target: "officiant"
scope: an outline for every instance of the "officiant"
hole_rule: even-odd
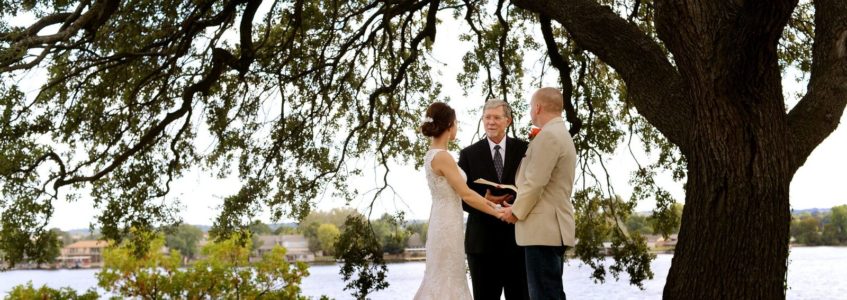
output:
[[[529,299],[527,287],[524,250],[515,243],[515,225],[506,223],[471,207],[463,202],[463,209],[468,213],[467,226],[465,232],[465,248],[471,277],[474,300],[501,299],[501,294],[505,293],[505,299],[510,300]],[[506,130],[512,123],[512,109],[506,101],[491,99],[484,104],[482,120],[486,134],[485,138],[461,150],[458,164],[467,175],[468,186],[481,195],[485,195],[487,191],[494,195],[512,194],[504,201],[514,201],[515,192],[507,189],[497,189],[490,186],[472,182],[480,178],[500,184],[514,185],[516,172],[528,146],[528,142],[523,140],[506,136]]]

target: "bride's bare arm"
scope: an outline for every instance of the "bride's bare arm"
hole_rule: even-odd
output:
[[[478,210],[499,218],[503,214],[495,209],[493,204],[468,187],[465,180],[461,175],[459,171],[458,166],[449,153],[443,151],[436,154],[432,162],[432,169],[436,174],[444,176],[447,180],[449,184],[467,204]]]

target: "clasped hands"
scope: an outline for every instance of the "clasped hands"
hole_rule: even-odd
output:
[[[512,224],[516,223],[518,220],[512,212],[512,208],[508,201],[511,201],[514,197],[509,194],[499,196],[495,196],[491,194],[490,190],[486,190],[486,193],[484,198],[488,200],[487,204],[493,208],[497,213],[496,217],[502,221]]]

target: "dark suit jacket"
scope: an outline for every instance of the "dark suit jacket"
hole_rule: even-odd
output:
[[[465,234],[465,252],[471,254],[492,253],[501,253],[505,250],[516,249],[514,225],[506,223],[471,207],[463,202],[463,209],[469,213]],[[467,175],[467,184],[471,189],[484,196],[487,189],[491,189],[493,195],[501,195],[507,192],[516,195],[510,190],[497,189],[486,185],[472,183],[480,177],[494,182],[498,181],[490,148],[487,138],[477,142],[461,151],[458,164]],[[524,156],[528,146],[528,142],[518,139],[507,137],[504,161],[503,180],[498,183],[515,185],[516,172],[521,161]]]

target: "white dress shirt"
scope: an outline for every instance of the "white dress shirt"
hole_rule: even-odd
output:
[[[503,139],[499,142],[501,143],[495,143],[489,138],[487,138],[487,140],[489,145],[490,153],[493,161],[495,151],[494,149],[495,145],[500,145],[500,151],[501,157],[503,160],[504,166],[505,164],[505,160],[506,142],[507,138],[503,136]]]

